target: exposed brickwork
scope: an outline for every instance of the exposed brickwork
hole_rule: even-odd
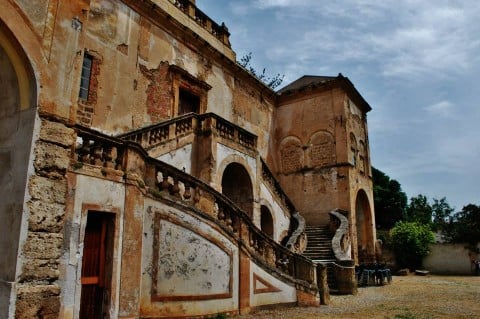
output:
[[[146,105],[147,107],[147,113],[150,117],[152,123],[156,123],[162,120],[169,118],[173,99],[172,88],[172,81],[169,72],[169,67],[168,63],[160,63],[159,68],[150,70],[146,67],[140,64],[140,69],[142,73],[150,82],[146,91],[147,95]]]
[[[89,127],[92,125],[92,121],[95,109],[97,102],[99,82],[98,78],[100,74],[101,59],[94,57],[92,61],[92,66],[89,87],[88,97],[86,101],[80,100],[78,104],[77,111],[77,123]]]

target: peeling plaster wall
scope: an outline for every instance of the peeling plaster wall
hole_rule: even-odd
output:
[[[234,122],[258,136],[258,146],[261,156],[267,157],[273,110],[273,105],[261,94],[273,94],[262,87],[254,86],[234,77],[233,70],[226,67],[214,56],[207,55],[188,43],[183,42],[181,36],[153,24],[119,1],[111,0],[93,0],[90,5],[87,19],[84,24],[85,34],[84,47],[99,60],[98,89],[96,101],[90,101],[94,110],[91,115],[92,119],[92,127],[111,133],[120,133],[175,117],[176,93],[173,89],[172,78],[168,70],[168,65],[176,65],[194,77],[209,84],[211,88],[208,92],[206,112],[213,112],[230,121]]]
[[[268,153],[270,140],[273,127],[273,123],[274,105],[266,96],[273,94],[263,87],[254,87],[247,82],[235,77],[235,84],[233,92],[233,99],[231,107],[233,114],[232,121],[238,125],[258,136],[257,145],[260,154],[263,158],[267,158],[270,154]]]
[[[232,120],[232,109],[231,107],[233,98],[232,93],[234,89],[234,81],[233,76],[223,69],[217,65],[212,65],[211,72],[207,76],[206,80],[213,88],[209,91],[208,100],[208,105],[207,112],[214,112],[222,117],[227,119]]]
[[[81,175],[75,175],[75,190],[69,190],[74,192],[73,207],[73,212],[65,226],[65,230],[68,240],[65,245],[62,257],[65,267],[61,275],[63,284],[62,289],[62,295],[63,315],[67,318],[71,318],[72,314],[78,314],[80,305],[81,282],[80,284],[83,250],[83,242],[87,218],[88,209],[102,212],[111,213],[115,212],[116,226],[115,232],[113,263],[112,289],[110,313],[110,318],[117,318],[119,314],[120,270],[122,261],[120,257],[122,249],[123,227],[123,222],[117,222],[123,220],[124,216],[125,188],[124,183],[117,183],[97,178]]]
[[[167,163],[179,169],[179,170],[183,170],[189,174],[191,174],[192,162],[192,144],[187,144],[181,148],[171,151],[156,158]]]
[[[345,93],[337,88],[327,91],[315,93],[285,102],[278,107],[275,116],[275,125],[273,141],[278,179],[283,189],[305,218],[308,224],[327,224],[329,220],[328,211],[337,208],[350,210],[348,168],[335,166],[340,163],[346,163],[347,156],[344,121],[342,120],[343,112],[343,104]]]
[[[186,211],[182,212],[176,208],[145,198],[144,238],[142,252],[143,265],[140,310],[142,317],[173,316],[193,316],[211,313],[237,311],[238,307],[239,275],[238,247],[224,236],[217,226],[209,224]],[[211,282],[217,277],[219,282]],[[161,240],[160,245],[155,236]],[[208,256],[209,261],[204,260]]]

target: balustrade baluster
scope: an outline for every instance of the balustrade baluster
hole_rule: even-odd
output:
[[[189,200],[191,197],[191,189],[190,184],[186,183],[184,184],[185,190],[183,196],[183,197],[185,200]]]
[[[170,194],[176,196],[180,197],[180,191],[179,182],[177,178],[174,178],[173,185],[171,183],[170,188]]]
[[[98,166],[103,166],[103,151],[102,146],[98,143],[100,142],[95,142],[92,148],[91,155],[90,164]]]
[[[79,158],[77,159],[81,162],[85,163],[89,163],[89,158],[91,150],[90,147],[90,140],[84,137],[82,137],[82,145],[78,152],[79,154]]]
[[[168,191],[169,189],[170,183],[168,181],[168,175],[166,173],[162,172],[162,182],[160,182],[159,189],[161,191]]]
[[[217,218],[219,221],[223,221],[225,218],[224,208],[223,205],[219,204],[218,207],[218,211]]]
[[[118,170],[122,170],[123,168],[123,150],[119,151],[117,147],[115,147],[111,148],[115,150],[115,152],[116,156],[114,160],[113,160],[115,164],[115,169]]]
[[[226,216],[225,220],[225,224],[229,230],[233,231],[232,222],[232,211],[228,210]]]
[[[116,164],[117,154],[117,148],[113,146],[107,146],[104,153],[105,161],[104,166],[108,168],[115,168]]]

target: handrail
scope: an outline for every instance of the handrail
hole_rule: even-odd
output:
[[[307,258],[293,252],[277,243],[255,226],[252,220],[226,196],[218,192],[207,184],[184,172],[162,161],[149,157],[146,151],[136,142],[120,140],[77,125],[75,128],[82,141],[75,150],[77,163],[110,168],[123,171],[127,178],[137,178],[140,185],[153,197],[173,199],[200,211],[208,215],[252,254],[277,271],[300,281],[316,286],[315,279],[315,264]]]
[[[301,253],[305,250],[306,246],[305,222],[305,220],[302,215],[296,212],[292,216],[292,220],[296,220],[296,225],[285,246],[289,249],[297,253]]]
[[[165,121],[136,130],[118,135],[117,137],[126,140],[136,142],[146,149],[148,149],[165,142],[176,138],[176,137],[190,133],[199,133],[204,130],[213,129],[217,132],[220,137],[231,140],[249,149],[256,150],[257,142],[257,136],[251,133],[237,125],[221,117],[214,113],[206,113],[202,114],[192,113],[188,113]]]
[[[349,224],[348,219],[342,214],[343,210],[337,209],[329,212],[330,216],[330,223],[336,228],[334,236],[332,239],[332,248],[336,258],[339,261],[347,261],[351,260],[351,242],[349,234]]]

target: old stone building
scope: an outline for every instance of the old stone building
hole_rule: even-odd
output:
[[[352,265],[375,258],[375,230],[366,114],[371,108],[346,77],[303,76],[276,93],[240,66],[230,45],[228,27],[215,23],[195,5],[195,0],[1,0],[0,11],[0,185],[4,195],[0,205],[0,318],[142,318],[199,317],[222,313],[238,313],[273,304],[318,305],[327,292],[325,273],[328,265],[330,288],[352,293],[356,289]],[[326,255],[317,246],[326,243]]]

